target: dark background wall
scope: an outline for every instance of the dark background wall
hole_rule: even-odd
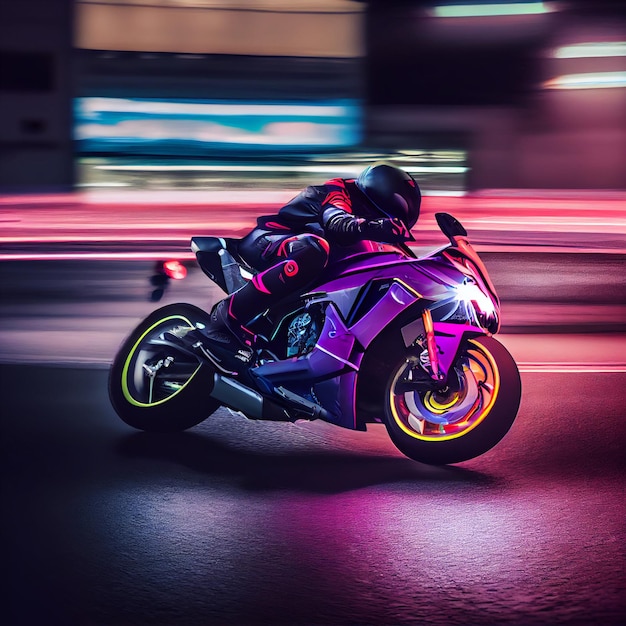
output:
[[[608,89],[548,91],[540,87],[545,80],[566,72],[624,70],[624,57],[571,63],[549,57],[548,51],[558,45],[607,38],[614,41],[626,41],[625,3],[602,0],[567,2],[554,14],[494,21],[462,18],[453,20],[432,19],[424,11],[433,4],[419,0],[378,0],[354,4],[366,7],[362,66],[349,60],[339,65],[325,61],[286,59],[270,67],[269,74],[283,78],[294,72],[293,90],[312,84],[302,68],[312,73],[313,81],[332,67],[330,79],[319,84],[362,91],[365,104],[365,140],[368,146],[460,148],[467,151],[470,170],[468,184],[471,189],[502,187],[620,189],[626,186],[626,88]],[[76,94],[105,95],[123,92],[128,85],[140,86],[152,93],[206,93],[211,85],[220,84],[226,55],[194,64],[200,73],[184,75],[183,62],[169,56],[161,62],[132,57],[99,58],[89,51],[75,49],[73,0],[0,0],[0,191],[70,189],[74,183],[74,157],[72,139],[72,97]],[[263,84],[263,60],[250,58],[250,80]],[[351,82],[347,77],[359,66],[365,71]]]
[[[544,82],[566,74],[626,71],[626,57],[570,59],[554,58],[554,51],[564,45],[603,41],[626,41],[626,3],[606,0],[555,2],[555,12],[534,15],[491,18],[434,18],[429,10],[436,3],[419,0],[397,0],[391,3],[375,0],[369,6],[367,35],[368,49],[367,75],[369,135],[389,145],[425,138],[436,147],[454,147],[467,150],[469,170],[468,188],[624,189],[626,185],[626,87],[611,89],[545,89]]]
[[[73,153],[71,136],[72,46],[73,0],[0,0],[0,190],[70,189],[73,183]]]

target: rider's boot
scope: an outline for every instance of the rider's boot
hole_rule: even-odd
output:
[[[219,370],[224,373],[239,373],[250,364],[253,354],[254,334],[243,327],[229,312],[230,297],[217,303],[211,312],[210,319],[206,326],[197,325],[193,329],[185,328],[173,329],[170,334],[177,340],[181,341],[186,347],[205,357]]]

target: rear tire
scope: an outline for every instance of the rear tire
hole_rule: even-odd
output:
[[[163,340],[163,333],[179,326],[194,326],[198,322],[207,323],[208,313],[190,304],[172,304],[156,310],[143,321],[123,343],[116,356],[110,369],[108,386],[111,403],[119,416],[126,424],[141,430],[153,432],[175,432],[185,430],[202,422],[219,407],[220,403],[209,396],[213,386],[213,370],[207,363]]]
[[[441,465],[461,462],[481,455],[497,444],[506,434],[514,422],[521,400],[521,382],[517,365],[505,347],[492,337],[477,337],[467,341],[450,377],[449,388],[442,392],[401,390],[399,383],[410,366],[402,355],[391,369],[385,391],[385,424],[390,437],[399,450],[412,459],[426,464]]]

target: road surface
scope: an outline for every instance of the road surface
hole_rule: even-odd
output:
[[[120,341],[138,319],[156,305],[146,299],[148,263],[92,262],[2,263],[0,358],[3,574],[1,623],[13,626],[242,625],[443,624],[623,624],[626,613],[625,545],[626,352],[621,313],[612,298],[624,288],[619,256],[588,255],[491,257],[487,261],[505,295],[504,308],[511,316],[502,339],[520,363],[524,393],[518,419],[501,444],[481,457],[452,467],[432,468],[404,458],[390,442],[382,425],[359,434],[319,422],[284,424],[251,421],[222,409],[196,428],[176,436],[153,436],[130,429],[115,416],[106,394],[107,365]],[[165,299],[217,298],[198,271],[173,287]],[[523,274],[525,290],[516,280]]]
[[[318,422],[289,424],[249,421],[222,409],[198,427],[176,436],[153,436],[131,430],[118,420],[107,402],[105,368],[5,365],[0,367],[2,401],[3,623],[9,625],[69,625],[348,624],[623,624],[626,612],[624,498],[626,426],[624,415],[626,373],[522,373],[523,401],[518,419],[504,441],[482,457],[456,466],[437,468],[414,463],[395,450],[380,424],[361,434]]]
[[[0,623],[10,626],[398,625],[569,624],[626,624],[625,521],[626,365],[624,244],[626,240],[623,195],[602,202],[509,200],[469,199],[445,199],[425,210],[422,244],[442,242],[433,225],[433,210],[460,211],[480,246],[503,301],[504,325],[501,339],[520,364],[523,392],[519,417],[501,444],[479,458],[451,467],[428,467],[401,456],[379,424],[360,434],[317,421],[288,424],[250,421],[221,409],[196,428],[176,436],[152,436],[128,428],[114,415],[106,393],[107,365],[129,330],[154,308],[147,280],[155,259],[188,251],[188,236],[221,227],[224,235],[237,233],[259,207],[239,210],[241,198],[231,201],[232,211],[204,211],[197,194],[188,206],[161,194],[142,205],[122,206],[118,198],[71,205],[75,199],[0,199],[0,286],[0,374],[3,578]],[[207,306],[221,296],[197,269],[184,282],[172,284],[162,303],[184,300]]]

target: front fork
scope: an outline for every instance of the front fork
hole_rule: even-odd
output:
[[[429,309],[424,309],[422,316],[422,322],[424,327],[427,352],[429,362],[431,378],[439,382],[445,379],[445,375],[440,369],[437,343],[435,338],[434,325],[431,313]]]
[[[424,308],[420,319],[415,320],[402,328],[402,336],[407,348],[418,345],[424,349],[428,357],[428,362],[421,358],[420,361],[434,382],[445,385],[457,359],[462,343],[468,334],[474,336],[485,334],[483,329],[470,323],[459,324],[434,321],[430,309]]]

